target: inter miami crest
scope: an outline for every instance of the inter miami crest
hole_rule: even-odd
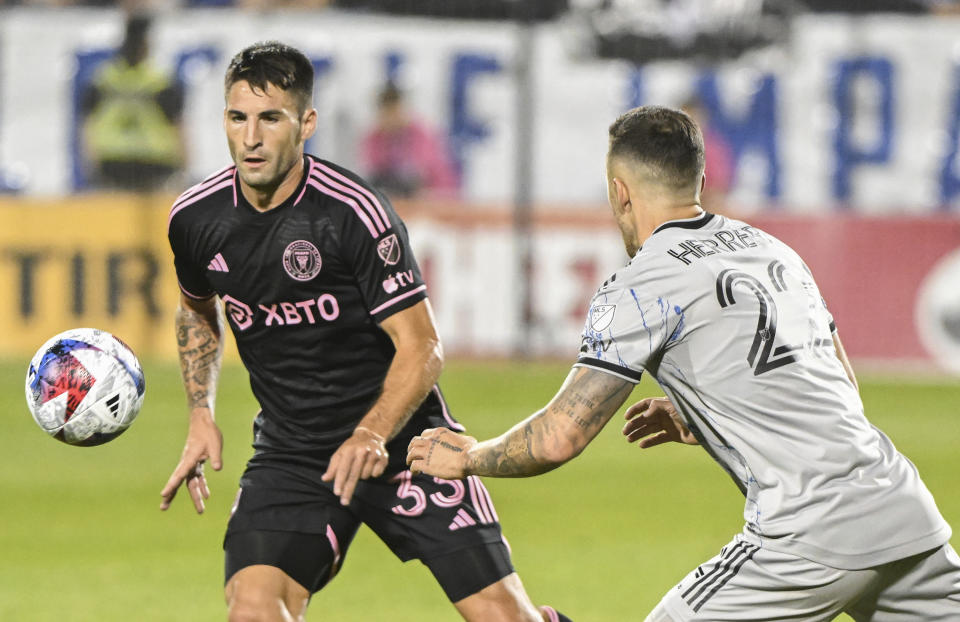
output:
[[[311,242],[304,240],[298,240],[289,244],[286,248],[283,255],[283,266],[288,275],[299,281],[307,281],[313,279],[319,272],[321,268],[321,257],[319,251]]]
[[[397,264],[400,258],[400,246],[395,233],[379,241],[377,245],[377,250],[379,257],[383,260],[385,265],[393,265]]]

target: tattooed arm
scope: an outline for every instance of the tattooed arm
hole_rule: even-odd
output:
[[[215,471],[221,468],[222,436],[214,418],[214,404],[222,352],[222,328],[217,297],[204,300],[193,300],[181,294],[181,303],[176,313],[175,323],[180,365],[190,413],[190,422],[186,443],[180,460],[161,493],[162,498],[161,509],[167,510],[181,485],[185,482],[197,512],[202,514],[204,507],[203,500],[209,498],[209,491],[203,472],[203,463],[209,459]]]
[[[635,385],[609,373],[586,367],[578,367],[571,371],[558,393],[546,407],[519,423],[499,437],[478,443],[475,439],[444,429],[427,430],[409,444],[407,461],[412,471],[450,479],[457,479],[470,475],[502,477],[524,477],[547,472],[576,457],[599,432],[628,397]]]

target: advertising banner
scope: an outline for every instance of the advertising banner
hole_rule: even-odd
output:
[[[63,201],[0,201],[0,356],[28,357],[45,339],[67,328],[89,326],[113,331],[143,356],[174,358],[173,314],[179,294],[166,237],[167,214],[173,197],[140,198],[123,195],[87,195]],[[597,205],[564,210],[539,209],[533,225],[529,324],[524,321],[521,286],[510,210],[498,206],[398,203],[426,280],[446,350],[449,355],[576,357],[588,303],[598,285],[628,260],[608,207]],[[803,256],[817,280],[850,356],[860,360],[935,363],[944,368],[960,370],[960,221],[952,218],[866,218],[847,215],[823,217],[777,215],[745,219],[785,241]]]
[[[128,343],[139,354],[176,354],[172,320],[178,297],[176,281],[172,274],[172,257],[165,239],[166,215],[170,203],[165,199],[94,195],[62,201],[0,201],[0,326],[3,334],[0,356],[29,356],[48,338],[66,329],[83,326],[109,330]]]

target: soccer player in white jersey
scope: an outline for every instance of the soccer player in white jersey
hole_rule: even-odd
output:
[[[828,310],[805,263],[789,246],[746,223],[702,211],[699,199],[704,180],[703,143],[699,129],[684,112],[653,106],[630,110],[611,124],[607,166],[608,198],[631,260],[600,286],[587,315],[579,358],[557,395],[543,408],[495,439],[480,442],[447,429],[428,430],[410,442],[407,459],[413,471],[451,479],[472,475],[514,477],[545,473],[578,455],[625,401],[644,370],[653,376],[670,399],[646,399],[628,409],[624,435],[646,447],[671,440],[700,445],[726,470],[745,497],[745,527],[718,555],[693,571],[662,599],[647,621],[714,621],[831,620],[844,611],[860,622],[960,620],[960,560],[948,542],[951,531],[913,465],[865,418],[855,378]]]

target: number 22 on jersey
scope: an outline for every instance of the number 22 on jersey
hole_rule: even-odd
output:
[[[735,269],[726,269],[719,273],[716,282],[716,295],[721,308],[727,309],[736,304],[735,289],[747,290],[755,295],[758,303],[758,317],[757,326],[751,346],[747,354],[747,361],[756,377],[760,375],[797,361],[796,351],[802,348],[802,345],[775,344],[778,324],[778,307],[773,295],[760,279],[746,272]],[[774,260],[767,266],[767,274],[771,285],[776,292],[785,292],[789,289],[783,274],[787,267],[778,260]],[[832,341],[832,337],[828,340],[813,338],[813,345],[820,346]]]

